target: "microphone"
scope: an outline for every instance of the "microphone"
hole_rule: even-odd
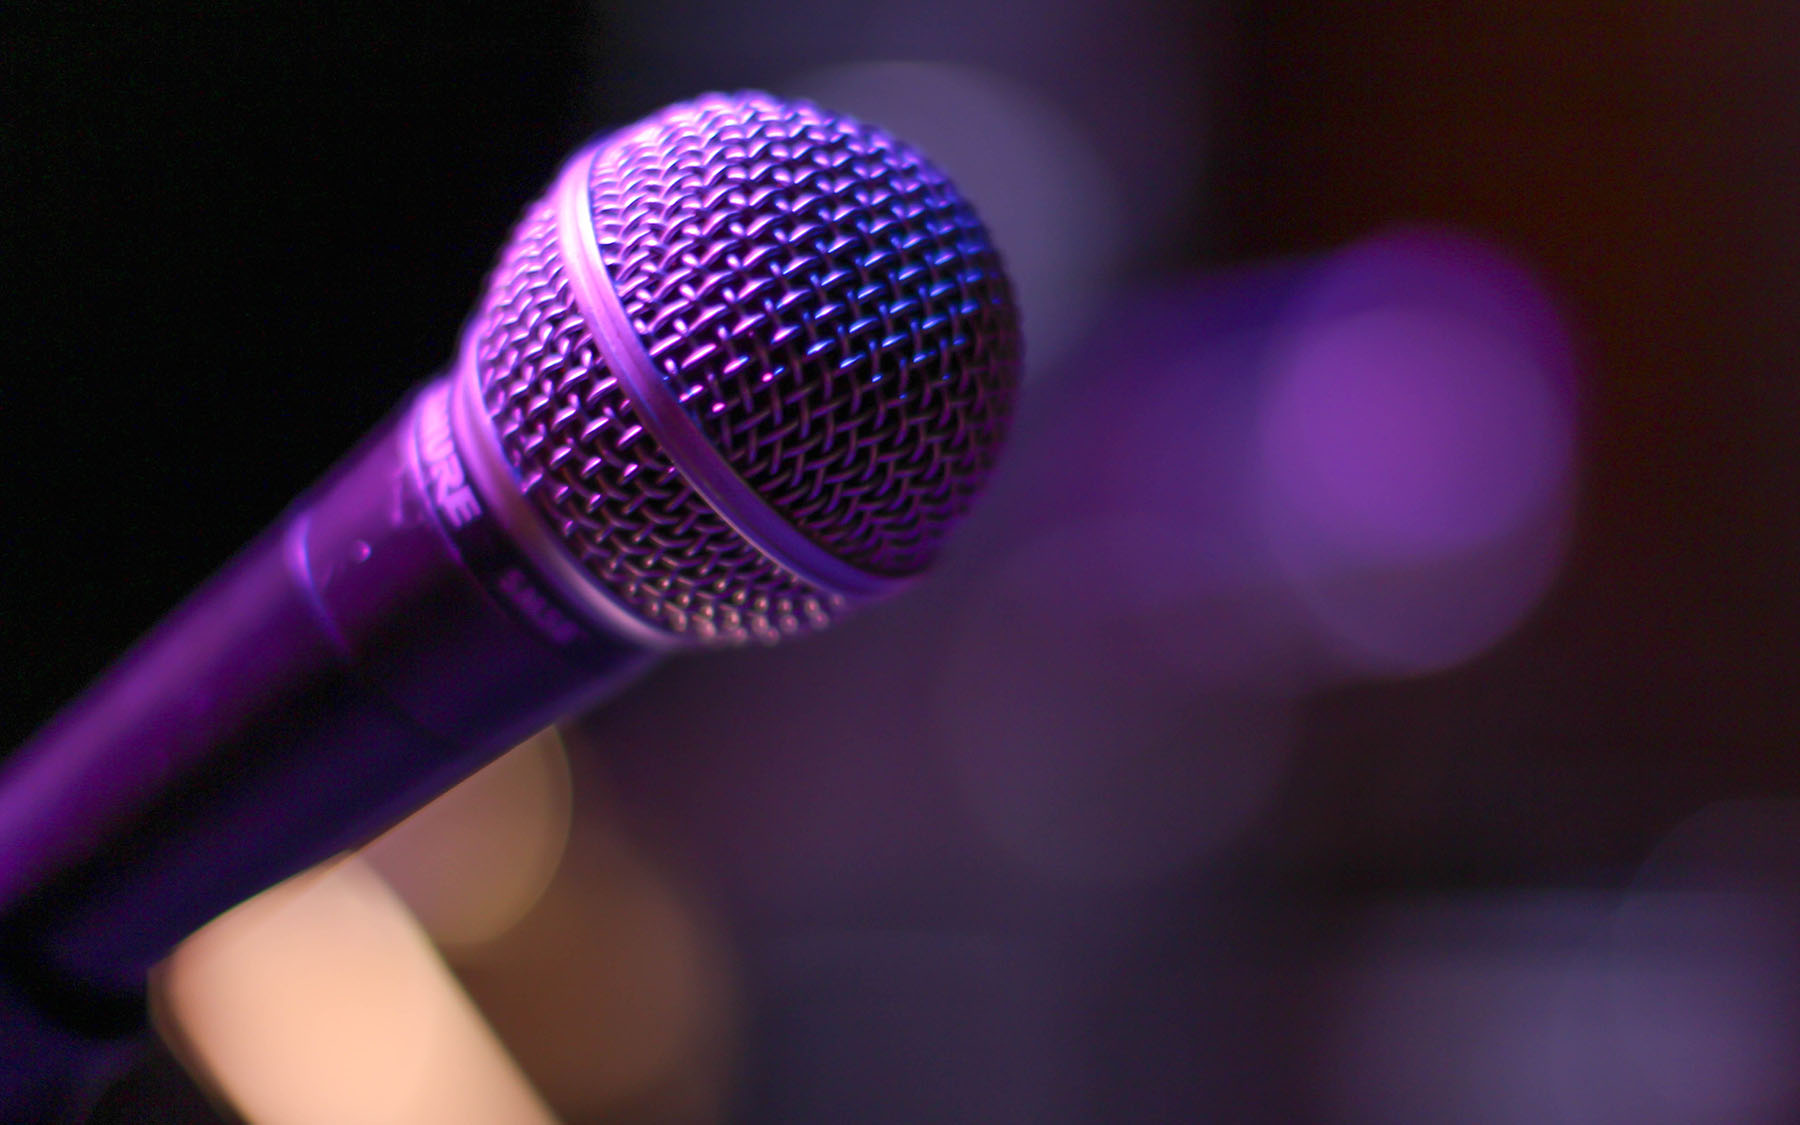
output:
[[[189,932],[260,889],[377,833],[544,724],[605,697],[665,653],[803,636],[906,584],[924,570],[989,478],[1013,409],[1022,351],[1011,290],[984,227],[953,185],[918,153],[881,130],[803,103],[756,93],[702,96],[603,137],[576,154],[522,218],[496,262],[449,371],[425,383],[338,466],[8,761],[0,775],[0,980],[69,1028],[99,1032],[121,999],[140,1006],[145,972]]]

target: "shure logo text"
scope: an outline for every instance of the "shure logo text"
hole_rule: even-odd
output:
[[[425,401],[421,419],[420,448],[433,502],[452,527],[460,528],[482,514],[479,502],[467,483],[461,462],[455,450],[449,424],[446,395],[438,394]]]

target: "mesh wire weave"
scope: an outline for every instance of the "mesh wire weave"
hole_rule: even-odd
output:
[[[811,107],[753,94],[709,97],[670,109],[607,140],[592,167],[590,187],[599,254],[629,316],[670,389],[734,471],[789,523],[833,554],[872,573],[900,576],[922,569],[988,477],[1010,416],[1018,375],[1019,341],[1010,290],[980,223],[950,184],[916,154],[881,132]],[[626,605],[672,633],[705,642],[773,639],[827,625],[845,604],[771,561],[707,505],[638,419],[577,311],[563,269],[551,204],[530,208],[489,281],[472,336],[484,400],[528,494],[586,568]]]

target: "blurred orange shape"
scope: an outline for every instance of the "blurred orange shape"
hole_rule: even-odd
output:
[[[505,933],[531,910],[553,878],[566,846],[571,818],[570,772],[562,740],[554,728],[544,729],[395,827],[362,852],[400,896],[432,938],[452,957],[479,949]]]
[[[459,1125],[525,1125],[555,1121],[452,976],[402,902],[366,864],[354,859],[296,877],[227,913],[182,944],[158,974],[158,1017],[187,1060],[253,1125]]]

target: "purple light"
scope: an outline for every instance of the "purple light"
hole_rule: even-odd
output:
[[[1352,561],[1401,565],[1479,549],[1503,539],[1556,499],[1570,457],[1567,417],[1533,356],[1490,326],[1428,308],[1388,307],[1300,329],[1264,417],[1272,498]]]
[[[1568,349],[1551,306],[1526,272],[1481,244],[1442,234],[1405,233],[1354,247],[1324,266],[1298,310],[1270,348],[1259,429],[1258,495],[1275,558],[1332,646],[1353,666],[1383,673],[1412,673],[1450,666],[1480,653],[1513,628],[1543,594],[1560,562],[1574,460],[1574,421]]]

